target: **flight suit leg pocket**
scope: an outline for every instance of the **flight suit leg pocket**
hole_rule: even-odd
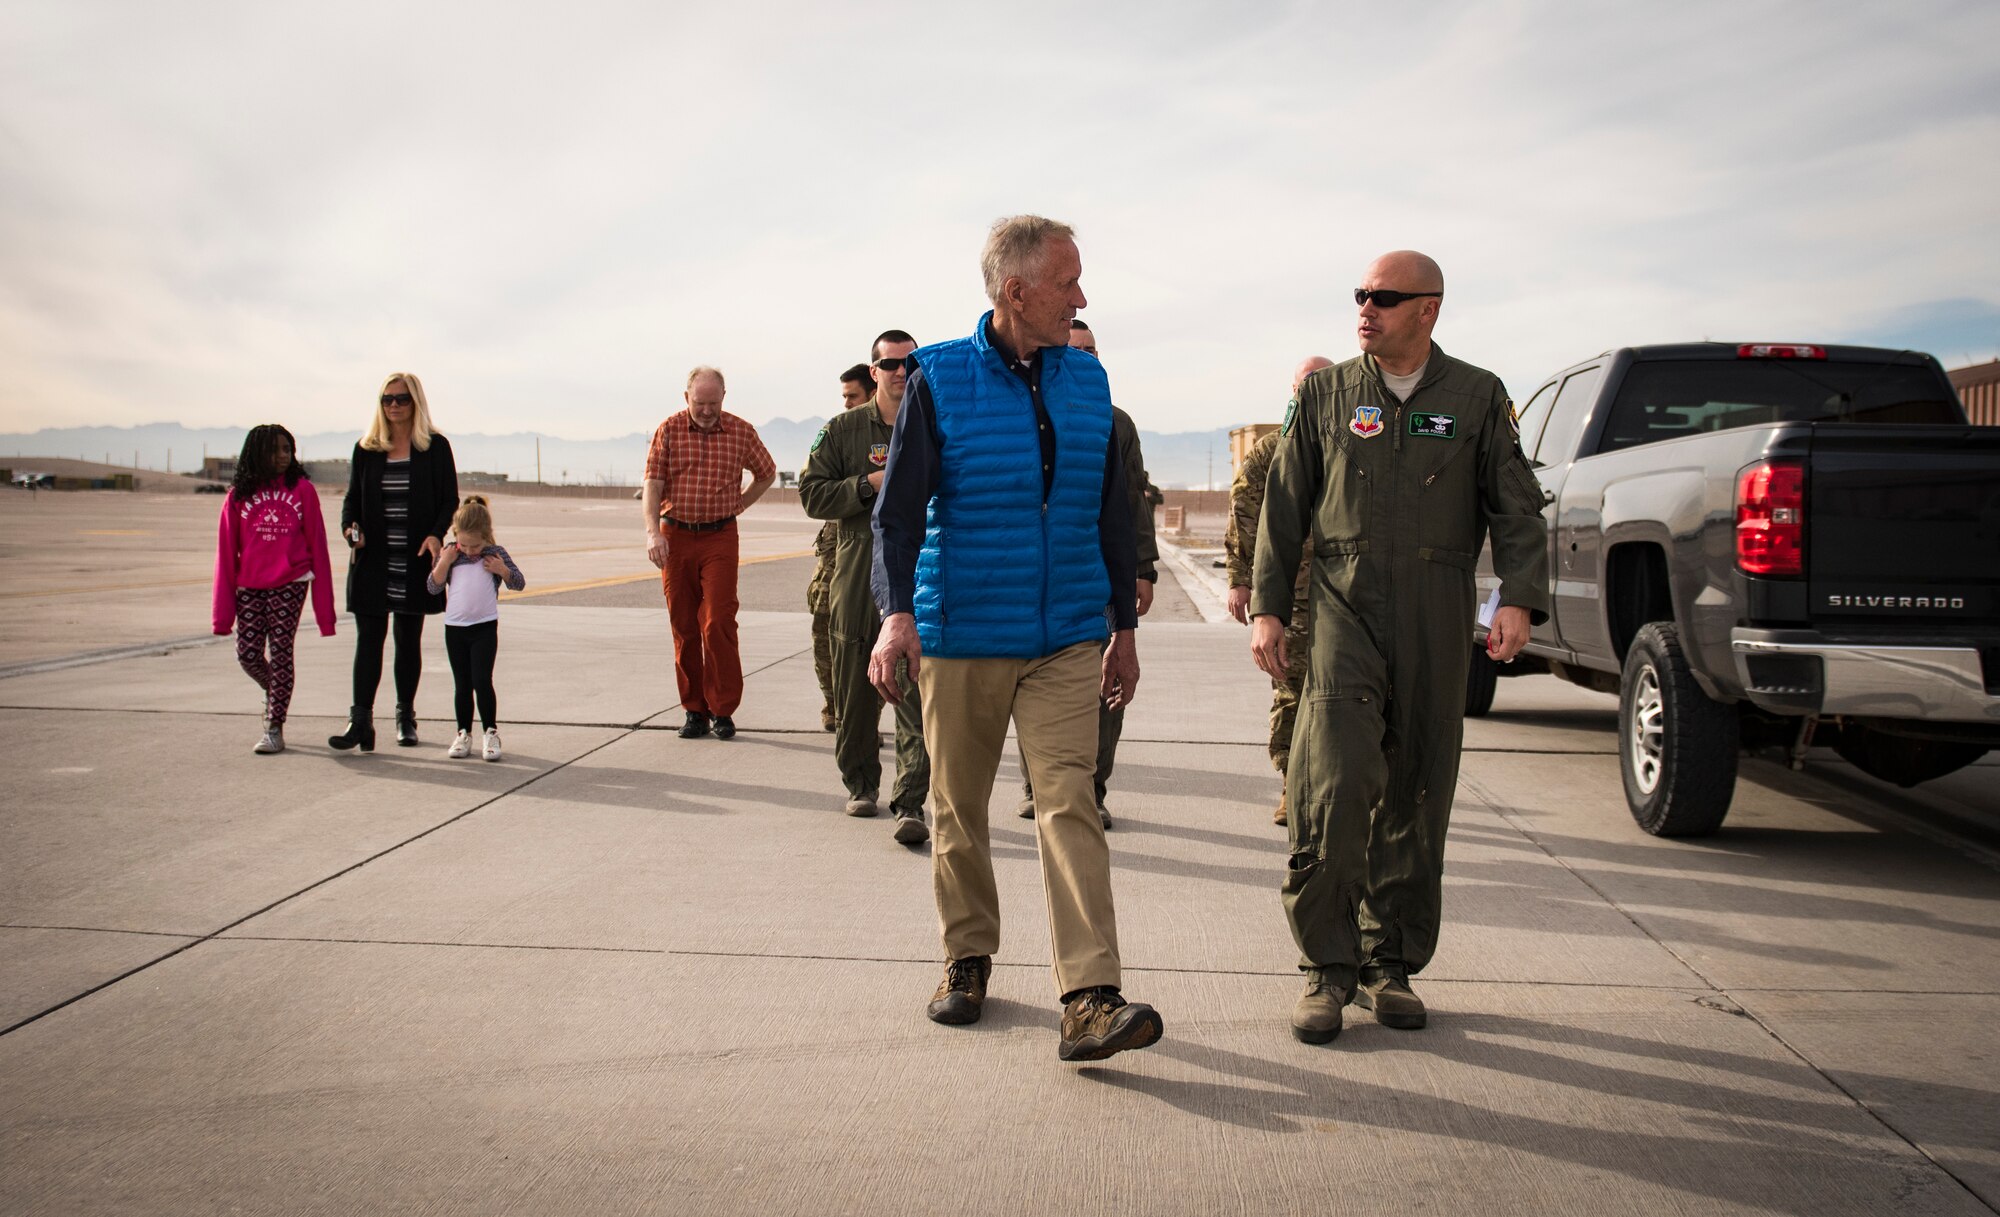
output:
[[[1383,794],[1387,771],[1382,749],[1384,727],[1380,700],[1371,694],[1313,694],[1301,699],[1287,780],[1291,850],[1282,887],[1283,905],[1306,964],[1319,967],[1353,967],[1359,963],[1359,934],[1356,913],[1366,873],[1366,850],[1371,811]]]

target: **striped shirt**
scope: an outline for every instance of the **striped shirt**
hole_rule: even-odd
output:
[[[385,523],[388,578],[387,593],[393,612],[406,602],[409,588],[411,463],[409,458],[386,460],[382,480]]]
[[[686,523],[710,523],[737,515],[743,487],[741,474],[747,469],[758,482],[775,477],[775,463],[751,424],[727,412],[721,412],[719,424],[707,432],[695,426],[690,411],[684,410],[667,418],[654,433],[646,461],[645,480],[665,483],[662,514]]]

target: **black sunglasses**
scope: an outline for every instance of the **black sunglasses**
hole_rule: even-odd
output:
[[[914,358],[906,357],[891,357],[878,359],[873,362],[872,366],[882,371],[889,372],[894,372],[907,366],[912,372],[917,367]]]
[[[413,394],[405,392],[392,394],[383,394],[380,399],[381,406],[386,408],[392,405],[398,405],[409,406],[414,404],[415,398]]]
[[[1393,308],[1410,299],[1422,297],[1442,297],[1442,291],[1406,292],[1384,289],[1371,290],[1358,288],[1353,291],[1356,305],[1366,305],[1372,301],[1379,308]]]

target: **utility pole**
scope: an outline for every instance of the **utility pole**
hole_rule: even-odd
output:
[[[536,465],[537,475],[536,480],[537,484],[542,484],[541,438],[538,434],[535,441],[536,445]]]
[[[170,473],[172,472],[171,448],[168,448],[166,454],[166,465],[165,472]]]

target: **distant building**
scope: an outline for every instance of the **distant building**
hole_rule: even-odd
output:
[[[1266,435],[1279,429],[1281,424],[1271,423],[1257,423],[1232,429],[1229,434],[1232,478],[1235,471],[1240,469],[1242,463],[1256,443]]]
[[[309,478],[319,488],[344,488],[348,482],[351,463],[347,458],[329,460],[308,460],[301,462]],[[236,474],[237,456],[208,456],[203,459],[200,477],[206,480],[227,483],[232,482]]]
[[[349,480],[351,461],[347,457],[327,460],[308,460],[302,462],[309,478],[313,481],[316,487],[341,489],[345,488]]]
[[[1958,393],[1970,421],[1977,425],[2000,426],[2000,358],[1991,361],[1949,371],[1948,376]]]

